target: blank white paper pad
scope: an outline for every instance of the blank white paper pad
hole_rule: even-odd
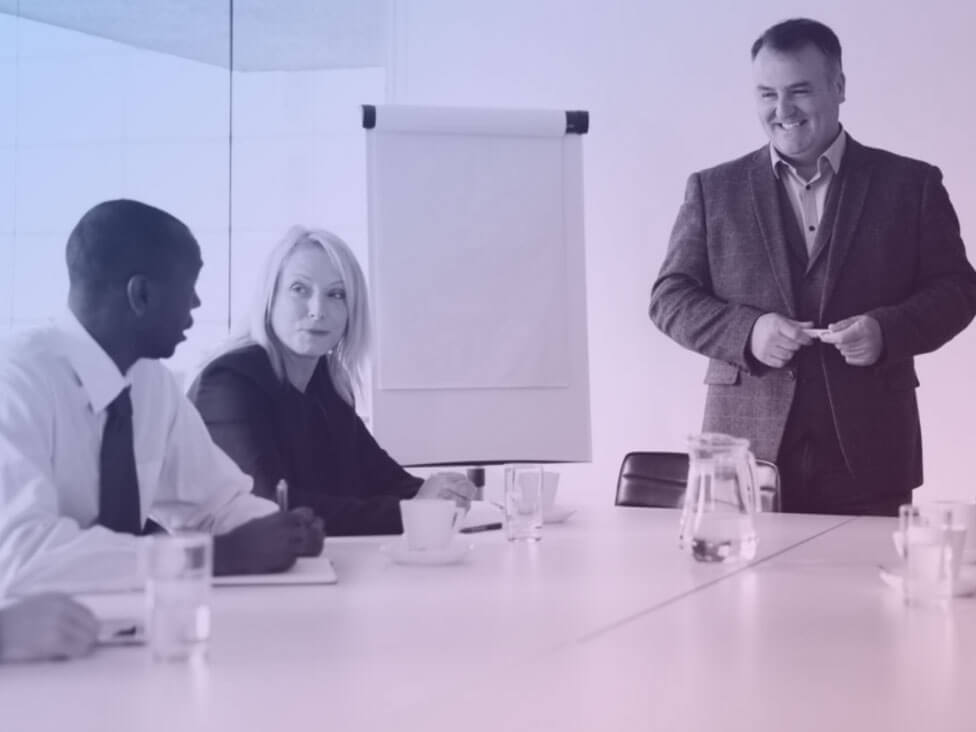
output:
[[[215,576],[213,582],[214,587],[227,586],[288,585],[321,584],[335,584],[338,578],[333,565],[326,556],[299,558],[293,568],[286,572],[270,574],[258,574]]]

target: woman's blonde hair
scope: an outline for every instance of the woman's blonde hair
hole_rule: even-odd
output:
[[[345,289],[348,318],[345,331],[334,349],[325,356],[333,385],[339,395],[350,405],[354,405],[356,392],[362,389],[370,338],[368,299],[365,278],[353,252],[343,240],[329,231],[293,226],[269,253],[246,317],[233,328],[229,337],[210,361],[223,354],[254,344],[260,345],[267,352],[274,372],[282,383],[286,378],[283,354],[285,347],[274,333],[271,322],[271,314],[285,260],[300,246],[309,245],[321,247],[340,274]]]

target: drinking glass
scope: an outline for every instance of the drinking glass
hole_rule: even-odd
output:
[[[504,511],[507,537],[509,541],[534,542],[540,541],[543,521],[543,470],[541,465],[513,465],[505,467]]]
[[[904,599],[907,604],[945,606],[953,596],[962,561],[965,544],[968,515],[964,506],[945,502],[926,505],[902,505],[899,510],[899,548],[904,561]]]
[[[147,586],[147,619],[149,646],[153,658],[157,660],[182,660],[205,655],[210,632],[210,608],[209,601],[212,573],[213,539],[209,534],[198,532],[180,532],[170,535],[155,535],[147,539],[146,562]]]

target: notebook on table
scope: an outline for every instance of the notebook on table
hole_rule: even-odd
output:
[[[335,584],[338,579],[334,566],[328,558],[323,555],[318,557],[300,557],[292,568],[285,572],[269,574],[253,574],[214,576],[212,582],[214,587],[229,586],[292,585],[325,584]]]

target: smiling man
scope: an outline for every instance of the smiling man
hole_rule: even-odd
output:
[[[187,227],[168,213],[136,201],[118,200],[98,204],[84,215],[69,236],[66,251],[69,280],[68,309],[56,324],[24,332],[0,345],[0,595],[55,589],[69,591],[129,589],[138,586],[140,545],[148,518],[163,529],[196,529],[214,533],[214,572],[219,573],[271,572],[289,568],[300,554],[316,554],[322,549],[322,524],[307,511],[279,512],[274,504],[251,494],[252,482],[210,439],[202,421],[171,374],[157,359],[170,357],[192,323],[191,311],[201,304],[194,289],[202,263],[199,246]]]
[[[976,315],[976,275],[967,260],[957,218],[935,166],[858,144],[838,122],[846,90],[840,43],[831,29],[813,19],[791,19],[767,29],[751,49],[756,107],[770,144],[741,158],[692,175],[651,298],[650,319],[675,341],[709,358],[704,429],[749,438],[757,457],[777,462],[782,475],[782,508],[795,512],[893,515],[922,481],[921,435],[913,356],[935,350],[961,331]]]

